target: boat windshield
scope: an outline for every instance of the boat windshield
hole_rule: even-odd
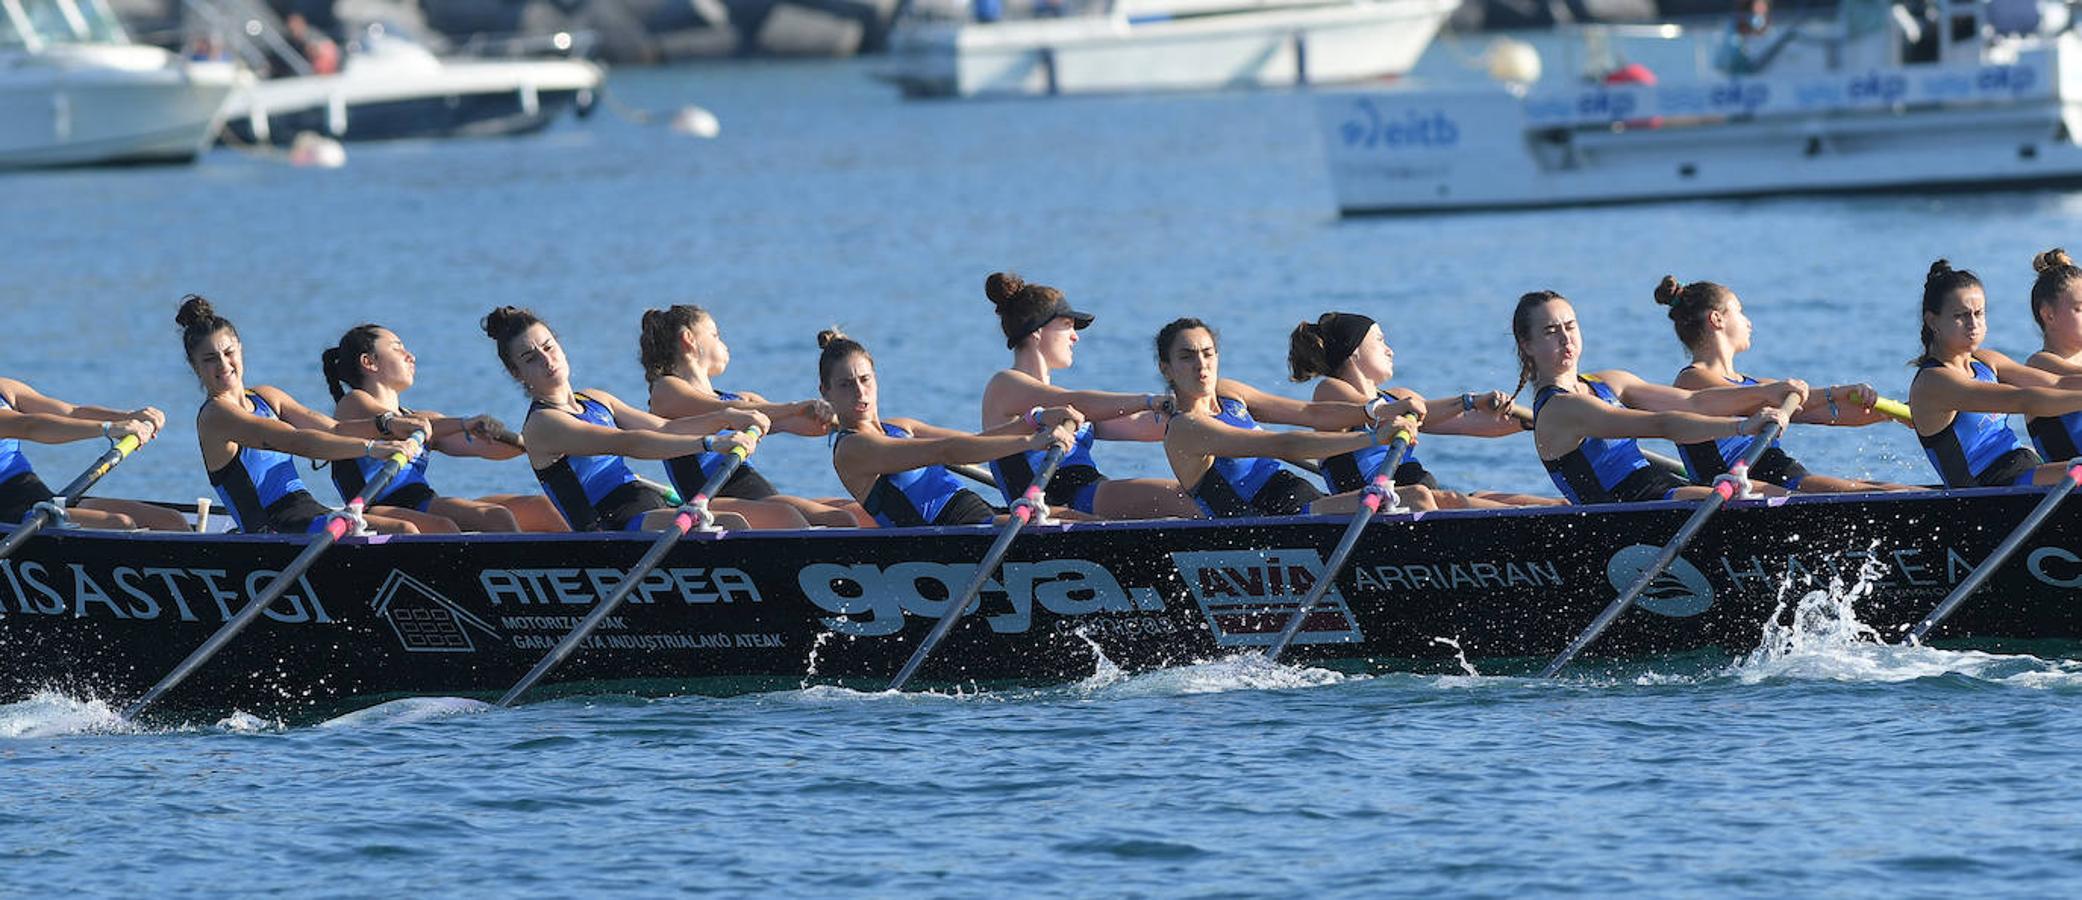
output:
[[[0,0],[0,46],[95,43],[128,43],[127,36],[104,0]]]

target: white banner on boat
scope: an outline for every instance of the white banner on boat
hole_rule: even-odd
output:
[[[1834,112],[1882,111],[1904,106],[2003,104],[2052,98],[2058,91],[2052,55],[2038,53],[2022,55],[2015,64],[1889,69],[1800,78],[1765,78],[1659,84],[1593,86],[1578,90],[1534,93],[1524,99],[1526,122],[1537,127],[1565,127],[1619,123],[1640,123],[1659,117],[1770,117]]]

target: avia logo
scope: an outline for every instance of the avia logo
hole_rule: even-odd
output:
[[[427,585],[398,570],[393,570],[372,602],[375,613],[389,623],[404,649],[409,652],[476,652],[469,630],[474,628],[495,639],[500,637],[499,632],[489,624],[453,603]]]
[[[1653,579],[1636,601],[1636,605],[1653,613],[1669,617],[1691,617],[1711,608],[1714,597],[1711,585],[1701,571],[1680,556],[1667,568]],[[1615,590],[1623,591],[1632,585],[1651,564],[1663,548],[1637,544],[1619,550],[1608,562],[1607,575]]]
[[[1183,582],[1187,585],[1204,616],[1218,646],[1269,646],[1300,608],[1301,602],[1322,576],[1323,560],[1314,549],[1287,549],[1177,552],[1171,554]],[[1300,644],[1347,643],[1363,640],[1356,619],[1334,583],[1307,617],[1293,643]]]

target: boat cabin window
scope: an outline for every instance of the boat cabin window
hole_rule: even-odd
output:
[[[34,47],[46,44],[100,43],[128,43],[118,21],[104,0],[0,0],[0,41],[0,45],[14,44]]]

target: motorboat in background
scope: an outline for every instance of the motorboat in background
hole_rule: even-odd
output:
[[[243,76],[231,63],[187,61],[161,48],[133,43],[102,0],[0,0],[0,168],[155,162],[191,162],[212,140],[228,97]]]
[[[1045,95],[1287,86],[1354,81],[1403,74],[1413,65],[1461,0],[1113,0],[1107,7],[1080,14],[973,22],[966,2],[937,12],[917,7],[900,19],[889,39],[893,65],[886,76],[911,96]]]
[[[506,44],[507,55],[439,55],[394,27],[371,23],[349,42],[336,72],[317,66],[284,36],[289,30],[262,5],[248,0],[190,0],[190,8],[210,27],[212,38],[222,40],[255,68],[288,73],[258,81],[231,98],[224,128],[230,141],[287,146],[305,132],[344,141],[525,134],[541,130],[567,111],[588,114],[598,99],[605,73],[600,66],[583,58],[584,36],[560,34],[525,44]]]
[[[1490,60],[1500,83],[1453,87],[1336,91],[1318,97],[1318,123],[1339,208],[1346,214],[1522,207],[1805,192],[1981,188],[2082,182],[2082,38],[2065,20],[2042,22],[2036,3],[1927,2],[1918,7],[1881,0],[1850,0],[1831,19],[1749,34],[1733,28],[1703,37],[1664,25],[1659,37],[1690,46],[1653,75],[1608,53],[1586,53],[1584,66],[1568,60],[1547,74],[1528,46]],[[1610,31],[1593,27],[1578,34],[1596,38]]]

